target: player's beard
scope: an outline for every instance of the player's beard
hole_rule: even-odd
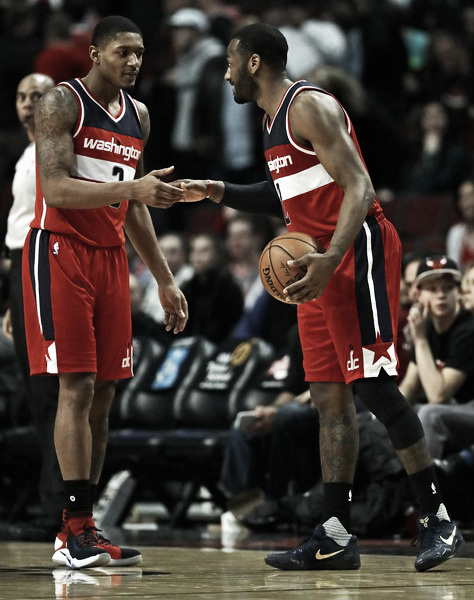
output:
[[[239,79],[234,83],[234,99],[236,103],[241,104],[247,103],[253,101],[257,95],[258,87],[256,83],[252,77],[247,72],[243,72]]]

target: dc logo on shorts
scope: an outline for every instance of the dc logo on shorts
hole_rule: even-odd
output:
[[[59,243],[57,240],[53,245],[53,249],[52,251],[53,255],[58,255],[59,253]]]

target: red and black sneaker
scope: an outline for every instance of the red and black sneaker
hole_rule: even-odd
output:
[[[119,546],[112,543],[100,534],[100,530],[96,530],[97,537],[99,545],[109,554],[111,559],[109,565],[110,566],[129,566],[136,565],[142,562],[142,555],[138,550]]]
[[[102,566],[110,564],[111,558],[106,549],[101,546],[97,535],[97,530],[91,517],[85,519],[82,527],[74,532],[71,530],[69,521],[63,521],[61,530],[57,535],[54,546],[55,550],[52,559],[55,564],[66,566],[70,568],[77,569],[87,567]]]

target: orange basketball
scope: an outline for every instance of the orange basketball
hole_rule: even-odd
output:
[[[266,290],[276,299],[286,303],[286,301],[283,291],[286,287],[305,276],[306,270],[302,267],[290,269],[287,264],[288,260],[296,259],[310,252],[315,253],[320,253],[325,251],[321,243],[308,234],[296,232],[291,233],[289,232],[276,237],[269,242],[261,253],[259,264],[259,271],[262,283]]]

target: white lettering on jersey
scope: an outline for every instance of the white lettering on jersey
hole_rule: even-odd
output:
[[[109,152],[123,156],[126,160],[130,160],[132,158],[137,160],[141,156],[141,151],[131,146],[126,146],[119,143],[115,143],[115,138],[109,141],[88,138],[84,138],[84,148],[95,150],[93,149]]]
[[[268,161],[268,165],[270,172],[275,171],[279,173],[280,168],[284,168],[288,166],[294,164],[290,155],[287,155],[283,157],[278,157],[272,160]]]
[[[359,368],[359,358],[354,358],[354,350],[350,350],[350,358],[347,362],[347,370],[349,371],[353,371]]]
[[[130,348],[127,348],[127,355],[122,360],[122,368],[130,368],[131,366],[131,357]]]

